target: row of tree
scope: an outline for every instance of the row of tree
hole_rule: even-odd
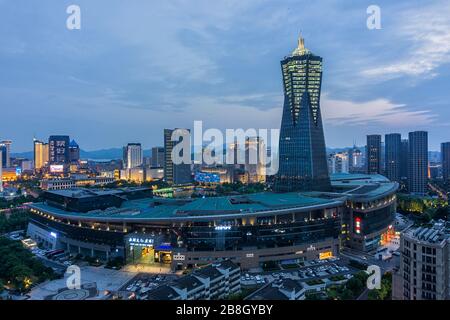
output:
[[[4,214],[0,214],[0,234],[7,233],[18,230],[23,230],[27,228],[29,217],[29,212],[26,210],[14,210],[8,215]]]
[[[49,279],[53,279],[57,277],[52,269],[43,265],[41,261],[34,257],[30,251],[24,248],[22,244],[18,241],[13,241],[3,237],[0,237],[0,282],[2,285],[0,291],[4,286],[23,292],[28,291],[33,283],[38,283]]]
[[[419,223],[426,223],[433,219],[444,219],[444,220],[448,218],[449,210],[448,202],[442,199],[437,198],[414,196],[402,194],[398,193],[397,196],[397,211],[403,214],[409,215]]]

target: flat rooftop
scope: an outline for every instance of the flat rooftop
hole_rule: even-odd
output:
[[[412,228],[405,231],[405,235],[415,239],[421,242],[429,244],[440,244],[446,241],[450,241],[450,224],[442,220],[435,222],[429,226],[423,226],[416,228]]]
[[[332,174],[330,178],[333,187],[340,190],[339,192],[352,198],[365,198],[369,200],[396,191],[398,188],[398,183],[392,182],[384,176],[379,174],[355,174],[340,173],[336,174]]]
[[[380,175],[344,174],[338,174],[331,177],[333,187],[343,187],[340,191],[328,193],[318,192],[305,192],[275,193],[269,192],[219,197],[210,197],[194,199],[175,199],[147,198],[124,201],[120,208],[111,207],[105,210],[96,210],[85,213],[66,211],[43,202],[29,205],[35,209],[62,217],[71,218],[76,217],[87,220],[125,220],[129,221],[144,220],[198,220],[208,217],[215,218],[221,215],[225,218],[233,218],[239,216],[265,214],[277,211],[290,212],[291,209],[300,210],[308,210],[342,205],[346,199],[371,198],[394,192],[398,188],[397,184]],[[119,194],[125,191],[132,191],[141,190],[137,188],[128,188],[126,189],[112,189],[108,190],[94,189],[75,189],[52,191],[53,193],[69,197],[79,198],[105,194]]]
[[[157,220],[170,219],[185,219],[191,217],[198,217],[228,215],[236,216],[252,213],[263,212],[293,208],[304,208],[323,205],[328,206],[339,205],[343,202],[333,200],[310,197],[297,193],[292,193],[278,194],[266,192],[262,193],[245,195],[221,197],[212,197],[189,200],[149,198],[125,201],[120,208],[109,208],[105,210],[96,210],[85,213],[67,211],[50,205],[44,202],[31,204],[30,207],[36,209],[63,217],[78,217],[84,219],[105,218],[109,220],[120,219],[132,220],[141,219]]]

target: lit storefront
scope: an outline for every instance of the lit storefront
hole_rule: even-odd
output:
[[[158,263],[169,264],[172,262],[172,249],[171,244],[163,241],[162,237],[143,234],[138,234],[135,233],[127,235],[125,238],[126,248],[126,259],[128,263],[145,264],[154,264]]]

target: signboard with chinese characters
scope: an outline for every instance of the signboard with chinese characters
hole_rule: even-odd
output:
[[[137,236],[130,236],[127,240],[128,245],[133,246],[149,247],[154,245],[154,240],[153,238]]]

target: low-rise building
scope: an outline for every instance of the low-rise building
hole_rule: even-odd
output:
[[[266,285],[249,296],[246,300],[304,300],[306,292],[305,284],[297,280],[287,278],[285,279],[280,279],[272,282]]]
[[[82,178],[78,177],[69,178],[53,179],[47,179],[41,180],[40,187],[44,190],[61,190],[87,186],[101,186],[113,183],[116,179],[109,177],[87,177]]]
[[[161,285],[148,293],[147,300],[219,300],[240,292],[240,270],[239,266],[229,260],[226,260],[219,263],[209,265],[203,268],[196,270],[190,274],[177,279],[168,284]]]

